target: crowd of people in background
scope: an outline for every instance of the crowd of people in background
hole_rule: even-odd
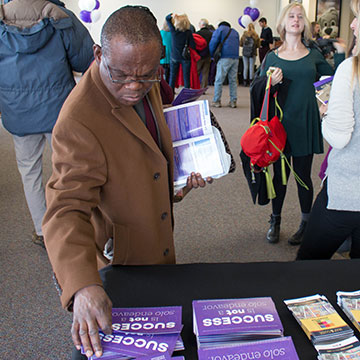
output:
[[[4,126],[13,136],[17,163],[34,226],[33,242],[44,247],[44,239],[64,307],[74,310],[72,335],[77,350],[82,345],[88,356],[102,353],[96,324],[100,324],[104,332],[109,332],[111,325],[111,303],[101,286],[97,267],[109,264],[175,264],[175,250],[173,240],[173,163],[172,142],[163,114],[165,84],[171,90],[168,99],[172,99],[176,87],[199,88],[214,84],[213,107],[220,108],[224,81],[228,78],[230,98],[228,107],[237,108],[237,88],[239,81],[239,59],[242,55],[243,85],[248,86],[255,76],[255,61],[258,55],[261,65],[252,100],[261,105],[268,75],[271,69],[271,87],[282,95],[282,123],[288,136],[283,155],[302,182],[296,183],[301,214],[299,228],[288,240],[289,245],[301,245],[297,259],[330,258],[345,239],[351,238],[351,257],[360,257],[360,161],[360,49],[358,45],[360,0],[350,0],[355,18],[351,25],[355,40],[351,56],[345,60],[345,43],[340,40],[334,41],[334,67],[327,61],[316,42],[320,40],[319,24],[309,22],[303,6],[298,2],[289,3],[280,13],[276,27],[281,42],[275,48],[273,34],[264,17],[258,20],[262,32],[258,35],[252,22],[241,35],[226,21],[220,22],[215,30],[206,18],[200,19],[198,32],[185,14],[168,13],[160,32],[156,19],[149,9],[141,6],[125,6],[114,12],[107,20],[102,28],[100,45],[95,45],[88,31],[60,0],[30,1],[33,10],[43,22],[35,21],[26,10],[30,0],[13,0],[1,7],[3,18],[0,25],[8,36],[0,38],[0,109]],[[280,237],[281,215],[286,193],[290,167],[283,168],[280,159],[273,164],[275,197],[266,238],[269,243],[277,243]],[[323,135],[331,146],[324,184],[313,206],[314,191],[311,176],[314,154],[324,153]],[[319,110],[313,85],[320,75],[333,75],[337,68],[328,105]],[[47,185],[47,207],[42,182],[42,155],[46,139],[53,145],[53,173]],[[182,192],[184,196],[191,190],[212,182],[211,178],[203,179],[200,173],[190,173]],[[73,71],[85,73],[79,85],[74,88]],[[25,27],[36,35],[24,44],[22,36]],[[37,60],[40,55],[43,61],[40,65]],[[159,77],[159,63],[163,69]]]

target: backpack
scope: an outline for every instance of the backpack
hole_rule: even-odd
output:
[[[243,46],[243,56],[248,57],[252,57],[254,53],[255,41],[253,37],[249,36],[248,35],[245,39]]]

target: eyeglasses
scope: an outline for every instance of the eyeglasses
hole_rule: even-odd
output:
[[[112,75],[110,71],[109,67],[105,58],[103,54],[102,59],[103,60],[108,73],[108,75],[112,83],[119,84],[123,84],[139,83],[143,84],[158,83],[161,81],[159,73],[153,74],[147,77],[140,79],[128,79],[128,76],[119,76],[119,77],[115,79]]]

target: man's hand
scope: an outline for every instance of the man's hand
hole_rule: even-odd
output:
[[[206,178],[206,180],[202,177],[200,173],[196,173],[196,175],[194,172],[188,177],[186,187],[189,190],[193,189],[191,188],[205,187],[206,183],[207,182],[211,184],[213,182],[213,178],[209,177]]]
[[[97,357],[102,356],[102,351],[100,339],[98,332],[100,328],[105,334],[112,334],[112,312],[111,314],[112,304],[110,300],[102,287],[98,285],[91,285],[80,290],[75,294],[73,310],[73,320],[71,332],[74,345],[79,351],[82,344],[87,357],[93,356],[94,352]]]
[[[187,179],[187,181],[186,186],[179,190],[175,195],[174,201],[176,202],[180,201],[189,193],[191,189],[201,187],[205,187],[206,183],[212,184],[211,183],[213,182],[213,178],[208,176],[205,180],[199,173],[195,174],[196,173],[192,172]]]

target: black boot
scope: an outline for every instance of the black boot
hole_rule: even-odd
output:
[[[288,243],[291,245],[300,245],[302,241],[303,237],[307,224],[307,222],[302,220],[300,224],[299,228],[295,234],[288,240]]]
[[[270,223],[270,227],[267,233],[266,238],[269,243],[277,243],[279,242],[280,228],[281,216],[277,216],[271,215],[269,222]]]

